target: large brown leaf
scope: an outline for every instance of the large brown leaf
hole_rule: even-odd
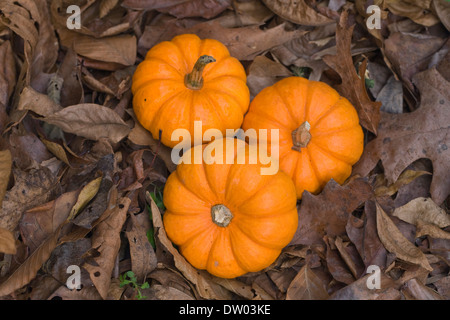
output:
[[[46,122],[60,127],[63,131],[85,137],[92,140],[98,140],[101,138],[106,138],[115,144],[128,135],[130,129],[126,123],[121,119],[119,115],[109,108],[100,105],[87,103],[67,107],[42,119]]]
[[[323,60],[340,75],[342,82],[337,88],[339,92],[351,102],[358,112],[360,123],[366,129],[376,134],[378,125],[380,118],[380,111],[381,103],[372,101],[369,97],[365,87],[365,80],[366,60],[359,68],[359,75],[355,70],[351,54],[352,39],[352,35],[355,25],[347,26],[348,15],[348,11],[342,12],[340,20],[336,30],[336,39],[337,55],[324,55]]]
[[[414,112],[402,114],[392,114],[382,113],[379,129],[379,135],[367,145],[361,159],[354,167],[354,172],[363,176],[367,175],[376,165],[378,161],[382,161],[386,178],[390,184],[396,181],[405,168],[413,162],[421,158],[429,158],[433,164],[433,174],[430,191],[432,199],[440,206],[450,193],[450,133],[450,84],[434,67],[416,75],[413,79],[421,94],[421,103],[419,108]]]
[[[372,189],[365,179],[361,178],[357,178],[350,181],[347,185],[341,186],[333,180],[329,181],[322,192],[316,196],[308,192],[304,192],[301,204],[299,210],[299,222],[297,231],[290,244],[304,244],[309,245],[323,243],[323,235],[333,236],[332,237],[345,234],[345,228],[348,219],[352,212],[369,199],[372,193]]]

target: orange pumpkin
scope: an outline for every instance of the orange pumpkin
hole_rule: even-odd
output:
[[[150,131],[155,139],[159,139],[159,133],[161,129],[161,143],[172,148],[180,142],[172,140],[172,134],[175,129],[187,129],[193,137],[194,121],[202,121],[202,133],[211,128],[220,129],[225,136],[225,129],[237,129],[241,126],[244,114],[248,109],[250,99],[249,90],[246,84],[246,74],[244,68],[236,58],[232,57],[226,47],[217,40],[209,39],[201,39],[197,36],[190,33],[174,37],[171,41],[161,42],[149,50],[144,61],[139,64],[132,78],[133,108],[137,119],[143,127]]]
[[[298,216],[296,208],[296,194],[294,184],[288,175],[280,171],[273,175],[261,175],[260,170],[262,166],[258,162],[249,164],[249,146],[245,143],[245,161],[239,165],[236,158],[239,153],[235,149],[231,155],[232,164],[224,164],[211,163],[207,158],[196,164],[193,160],[190,164],[182,162],[169,177],[165,186],[163,200],[166,207],[163,219],[166,232],[170,240],[179,246],[180,253],[196,268],[205,269],[213,275],[225,278],[233,278],[249,272],[255,272],[265,268],[275,261],[281,251],[292,239],[298,224]],[[227,141],[236,144],[235,138],[217,139],[210,143],[196,146],[183,155],[183,159],[194,158],[195,150],[201,152],[225,146]],[[224,156],[230,152],[228,148],[223,151]]]
[[[314,193],[320,192],[327,182],[332,179],[341,184],[351,175],[352,165],[358,161],[363,151],[363,133],[356,110],[346,98],[340,96],[333,88],[322,82],[312,81],[299,77],[288,77],[262,90],[252,101],[243,123],[243,129],[279,129],[280,144],[279,149],[280,169],[287,173],[295,183],[298,199],[305,190]]]

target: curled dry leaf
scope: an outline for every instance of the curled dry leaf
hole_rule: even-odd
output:
[[[413,112],[402,114],[392,114],[382,113],[378,136],[367,144],[360,160],[353,168],[355,174],[365,176],[375,167],[379,160],[383,162],[384,173],[390,185],[395,181],[408,165],[421,158],[427,158],[431,160],[433,165],[433,173],[430,191],[432,199],[439,205],[445,200],[450,193],[450,127],[448,121],[450,117],[450,84],[434,67],[416,75],[413,79],[421,94],[421,103],[419,108]]]
[[[11,96],[14,91],[16,80],[16,69],[14,59],[14,55],[12,50],[11,41],[5,41],[0,44],[0,104],[7,105],[9,100]]]
[[[342,82],[337,88],[339,92],[351,102],[356,109],[358,113],[361,125],[368,130],[376,134],[379,121],[380,121],[380,111],[381,103],[372,101],[369,97],[365,87],[365,74],[367,59],[359,66],[359,74],[356,73],[351,54],[352,34],[355,25],[347,27],[348,11],[341,12],[340,20],[336,30],[336,39],[337,55],[324,55],[323,60],[340,75]]]
[[[0,228],[0,253],[11,254],[16,254],[17,249],[16,247],[15,240],[14,236],[12,232],[6,229],[2,228]]]
[[[374,187],[374,193],[376,197],[389,196],[393,195],[403,186],[408,184],[417,178],[421,176],[426,174],[431,176],[431,173],[426,171],[414,170],[405,170],[393,184],[388,184],[387,180],[383,174],[377,174]]]
[[[8,150],[2,150],[4,151],[0,151],[0,209],[7,189],[10,177],[11,172],[12,160],[11,152]]]
[[[93,140],[98,140],[101,138],[106,138],[113,143],[117,143],[129,134],[130,129],[126,123],[119,117],[119,115],[109,108],[100,105],[87,103],[67,107],[42,119],[43,121],[60,127],[63,131],[84,137]]]
[[[290,284],[287,290],[286,295],[286,300],[326,300],[329,296],[323,282],[306,263],[300,270]]]
[[[404,221],[417,226],[418,221],[421,220],[424,222],[433,224],[441,228],[446,227],[450,225],[450,215],[446,213],[444,209],[440,208],[431,198],[419,197],[412,200],[408,203],[402,206],[395,209],[392,215],[397,217]]]
[[[312,8],[307,4],[305,0],[263,0],[264,4],[275,13],[282,18],[297,24],[303,25],[314,26],[318,26],[333,23],[333,20],[319,13]]]
[[[417,238],[424,236],[429,236],[433,238],[440,239],[445,239],[450,240],[450,233],[443,230],[436,226],[436,225],[422,221],[423,220],[418,220],[417,222],[416,237]]]
[[[430,265],[426,257],[422,251],[403,236],[394,223],[384,211],[378,203],[376,203],[377,209],[377,228],[380,239],[383,244],[390,253],[395,253],[397,257],[405,261],[422,266],[424,268],[429,271],[433,271],[433,269]]]

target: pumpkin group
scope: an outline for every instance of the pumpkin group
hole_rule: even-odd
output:
[[[330,86],[322,82],[312,81],[299,77],[288,77],[260,91],[253,100],[246,115],[242,126],[244,130],[251,129],[279,129],[279,149],[280,169],[287,173],[295,183],[298,199],[305,190],[314,193],[320,192],[327,182],[332,179],[341,184],[350,176],[353,164],[357,162],[362,155],[364,138],[363,133],[356,110],[347,99],[341,96]],[[270,136],[267,143],[270,144]]]
[[[294,184],[288,175],[280,171],[274,175],[261,175],[260,170],[262,166],[259,162],[250,164],[248,146],[245,142],[245,161],[241,165],[236,162],[238,147],[233,148],[234,160],[231,164],[218,164],[202,158],[202,163],[186,163],[185,159],[169,177],[165,186],[163,198],[166,209],[163,219],[166,232],[170,240],[179,246],[180,253],[196,268],[205,269],[211,274],[225,278],[233,278],[249,272],[259,271],[267,267],[276,260],[282,250],[292,239],[298,224],[298,216],[296,206],[296,193]],[[231,138],[217,139],[207,145],[196,146],[183,155],[183,159],[192,158],[196,151],[202,152],[207,148],[223,148],[226,144],[222,140],[235,140]],[[224,157],[231,151],[227,148],[223,152]]]
[[[163,144],[172,148],[179,143],[172,140],[172,133],[177,129],[187,129],[193,137],[194,121],[202,121],[203,132],[211,128],[220,129],[225,136],[225,129],[237,129],[241,127],[244,115],[248,109],[250,97],[249,90],[246,84],[246,73],[240,62],[235,58],[230,56],[228,49],[219,41],[211,39],[201,39],[193,34],[186,34],[174,37],[171,41],[161,42],[150,49],[146,55],[145,60],[139,64],[132,78],[133,108],[137,119],[143,127],[152,133],[153,138],[160,139]]]

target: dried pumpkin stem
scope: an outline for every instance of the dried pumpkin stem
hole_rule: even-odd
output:
[[[224,205],[222,204],[217,204],[219,205],[214,205],[211,209],[211,215],[213,222],[217,225],[221,227],[227,227],[231,221],[233,217],[233,215],[229,209]]]
[[[306,147],[310,141],[311,139],[310,129],[311,127],[308,121],[304,121],[297,129],[295,129],[292,133],[293,146],[292,149],[300,152],[302,148]]]
[[[186,75],[185,78],[185,84],[187,88],[194,90],[198,90],[202,88],[203,86],[203,70],[207,64],[217,61],[211,56],[207,55],[202,55],[197,61],[194,66],[192,72]]]

